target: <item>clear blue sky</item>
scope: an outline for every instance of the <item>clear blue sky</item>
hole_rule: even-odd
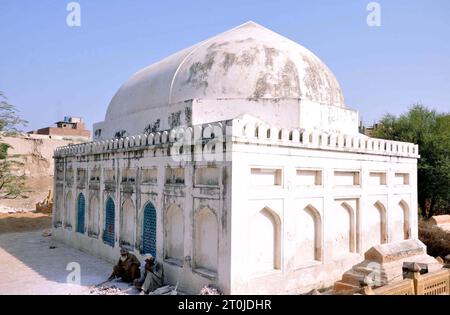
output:
[[[337,77],[343,90],[347,106],[358,109],[363,120],[370,124],[387,112],[403,113],[411,103],[422,102],[440,111],[450,111],[450,0],[377,0],[381,7],[381,27],[368,27],[366,5],[371,1],[361,0],[317,0],[313,1],[287,0],[239,0],[209,1],[79,0],[81,7],[81,27],[69,28],[66,23],[66,5],[71,1],[59,0],[0,0],[0,88],[29,122],[28,130],[50,125],[65,115],[83,116],[91,129],[93,122],[102,121],[110,100],[123,82],[136,71],[174,52],[250,20],[261,24],[301,44],[315,53],[330,67]]]

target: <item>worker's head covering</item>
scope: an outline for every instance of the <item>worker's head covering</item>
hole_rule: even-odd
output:
[[[153,255],[149,254],[145,254],[143,257],[145,262],[146,261],[148,260],[150,261],[154,260],[154,259]]]

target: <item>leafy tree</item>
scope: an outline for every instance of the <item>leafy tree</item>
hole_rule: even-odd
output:
[[[14,105],[10,104],[7,99],[5,95],[0,90],[0,132],[5,135],[16,135],[21,131],[17,128],[20,126],[26,126],[27,122],[19,117],[18,112]]]
[[[8,144],[0,142],[0,199],[11,199],[19,197],[25,197],[25,183],[26,177],[24,174],[20,174],[20,169],[24,164],[18,159],[19,155],[9,155],[8,150],[12,147]],[[27,122],[19,117],[18,112],[14,105],[10,104],[2,92],[0,92],[0,133],[5,136],[16,136],[21,131],[17,128],[21,125],[26,125]]]
[[[418,104],[412,106],[406,113],[397,117],[388,113],[382,118],[378,127],[374,130],[373,137],[399,141],[413,142],[419,145],[419,153],[421,157],[418,162],[418,201],[422,217],[428,218],[438,213],[437,211],[450,213],[450,113],[438,113],[434,110],[429,109],[423,105]]]

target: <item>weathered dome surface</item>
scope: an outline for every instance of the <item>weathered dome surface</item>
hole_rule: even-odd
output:
[[[168,57],[137,72],[122,86],[111,101],[106,116],[106,120],[113,120],[137,112],[193,99],[305,99],[316,103],[344,107],[343,94],[335,77],[325,64],[310,51],[298,44],[253,22],[248,22],[238,27],[218,35]]]

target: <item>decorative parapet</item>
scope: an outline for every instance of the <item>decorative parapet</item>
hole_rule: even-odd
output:
[[[210,141],[219,142],[225,142],[227,131],[232,129],[226,124],[232,121],[225,121],[223,122],[217,122],[213,124],[200,125],[189,127],[179,127],[164,131],[137,135],[125,138],[96,141],[87,143],[73,145],[57,148],[54,153],[55,158],[71,156],[77,156],[115,152],[136,150],[143,149],[147,147],[164,146],[171,146],[177,149],[187,145],[200,145],[202,146]],[[180,153],[171,150],[171,154]]]
[[[57,148],[54,154],[55,158],[61,157],[107,153],[112,152],[137,150],[147,147],[162,146],[166,145],[171,146],[176,150],[187,145],[195,145],[197,150],[203,150],[209,141],[220,142],[230,142],[287,147],[293,147],[324,150],[383,155],[401,157],[420,158],[417,144],[372,138],[360,134],[356,135],[348,135],[299,129],[290,129],[280,128],[245,119],[235,119],[216,123],[186,127],[179,127],[169,130],[147,134],[142,134],[124,138],[98,141]],[[180,152],[171,150],[171,154]]]
[[[266,144],[283,146],[298,147],[336,151],[385,155],[394,156],[419,158],[418,145],[411,143],[401,142],[381,139],[371,138],[361,134],[355,135],[347,135],[336,133],[321,132],[302,129],[289,129],[273,127],[253,122],[249,122],[233,120],[233,135],[237,141],[243,141],[249,143]]]

